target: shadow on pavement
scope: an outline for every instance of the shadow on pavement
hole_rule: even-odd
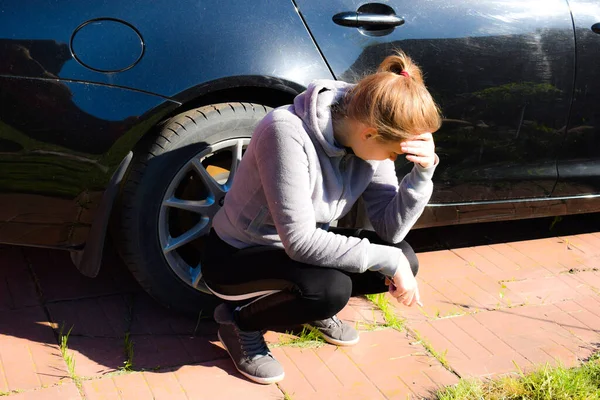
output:
[[[0,274],[4,287],[0,292],[0,348],[10,345],[17,338],[37,345],[31,353],[38,374],[42,365],[53,365],[47,361],[60,356],[58,333],[71,331],[67,342],[69,350],[75,357],[75,373],[81,377],[96,377],[124,368],[130,360],[133,370],[171,371],[185,365],[202,363],[207,366],[217,366],[232,374],[237,374],[228,360],[227,353],[217,344],[216,325],[207,315],[193,318],[177,314],[161,306],[142,290],[113,252],[109,251],[98,278],[92,279],[80,275],[70,261],[68,253],[59,251],[8,246],[1,246],[0,251]],[[564,217],[560,221],[552,218],[423,229],[411,232],[407,239],[418,252],[521,240],[527,240],[597,231],[600,214]],[[65,370],[46,371],[60,379],[65,378]]]
[[[168,371],[181,365],[217,362],[228,357],[226,352],[216,344],[217,325],[207,316],[190,317],[178,314],[163,307],[143,291],[113,252],[108,253],[98,277],[93,279],[82,276],[71,263],[68,252],[10,246],[0,247],[0,272],[5,288],[0,293],[0,348],[7,344],[8,338],[18,338],[31,342],[34,349],[33,360],[34,366],[27,366],[27,360],[10,360],[11,363],[36,370],[37,366],[47,363],[47,359],[59,357],[60,330],[65,334],[70,331],[67,342],[68,353],[74,355],[76,374],[81,377],[94,377],[126,368],[129,360],[132,370]],[[67,373],[61,370],[61,378]]]

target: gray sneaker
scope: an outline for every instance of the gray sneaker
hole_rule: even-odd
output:
[[[272,356],[264,340],[262,331],[243,331],[238,328],[233,318],[233,314],[226,304],[221,304],[215,309],[214,318],[220,325],[218,332],[218,337],[233,361],[238,371],[252,381],[263,384],[269,384],[281,381],[285,376],[282,365]]]
[[[333,317],[309,323],[307,325],[318,330],[324,340],[332,344],[340,346],[348,346],[356,344],[359,340],[358,332],[351,326],[341,321],[335,314]]]

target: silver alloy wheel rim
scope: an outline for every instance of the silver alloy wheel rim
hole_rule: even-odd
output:
[[[169,266],[181,280],[195,289],[206,293],[210,293],[202,279],[201,264],[190,265],[175,250],[207,234],[212,224],[212,219],[221,206],[224,197],[230,188],[242,157],[243,151],[249,142],[251,138],[238,138],[227,140],[208,146],[189,160],[177,173],[168,187],[162,200],[159,216],[158,227],[159,239],[163,254]],[[186,200],[175,197],[175,192],[190,171],[195,172],[201,179],[202,183],[209,194],[206,199],[198,200]],[[171,237],[168,215],[170,209],[180,209],[198,214],[201,218],[194,226],[176,237]],[[212,177],[201,162],[217,152],[230,151],[232,160],[228,174],[218,179]]]

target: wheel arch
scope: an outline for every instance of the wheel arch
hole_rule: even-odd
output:
[[[95,214],[86,243],[83,249],[71,252],[73,262],[82,274],[92,277],[97,276],[101,268],[106,238],[112,231],[109,226],[111,221],[119,211],[121,193],[128,174],[132,159],[147,140],[152,140],[158,129],[175,116],[192,109],[212,104],[228,102],[248,102],[274,107],[291,103],[294,97],[305,88],[297,83],[266,77],[247,76],[249,77],[236,77],[224,79],[190,88],[172,99],[182,103],[148,129],[133,146],[131,150],[122,161],[119,169],[111,180],[106,190],[110,194],[103,197],[99,210],[105,210]]]
[[[291,103],[294,97],[307,88],[300,84],[290,81],[264,76],[239,76],[220,79],[192,87],[171,98],[183,104],[171,113],[171,117],[191,109],[211,104],[229,102],[247,102],[261,104],[266,106],[275,107]]]

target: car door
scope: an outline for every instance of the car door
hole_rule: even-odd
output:
[[[437,149],[441,162],[436,172],[432,203],[458,204],[476,201],[498,201],[549,196],[557,180],[556,153],[562,140],[572,91],[574,71],[574,36],[568,5],[565,0],[487,0],[452,2],[439,0],[419,1],[394,0],[375,3],[353,0],[335,0],[324,2],[312,0],[296,0],[299,11],[337,79],[355,81],[363,74],[374,71],[383,58],[397,49],[405,51],[423,68],[428,87],[444,112],[443,128],[435,134]],[[398,175],[403,176],[412,165],[402,158],[397,161]]]
[[[587,0],[569,0],[573,17],[577,48],[577,66],[573,104],[564,144],[561,148],[558,165],[559,181],[552,196],[563,197],[585,195],[600,195],[600,70],[598,66],[600,61],[600,2]],[[572,203],[577,207],[585,205]]]

